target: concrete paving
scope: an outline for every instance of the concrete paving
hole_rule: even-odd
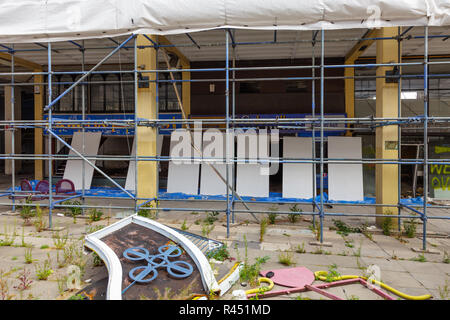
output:
[[[317,239],[311,229],[311,217],[302,217],[298,222],[290,223],[286,215],[278,215],[274,225],[268,225],[261,243],[260,226],[249,213],[237,213],[228,238],[225,213],[220,213],[212,231],[206,235],[202,227],[202,221],[206,216],[205,212],[177,211],[160,211],[156,221],[179,229],[184,222],[190,232],[206,236],[227,243],[231,257],[243,259],[246,245],[249,264],[254,263],[255,259],[267,256],[271,258],[262,265],[262,269],[277,269],[285,267],[279,261],[280,252],[289,251],[292,255],[292,265],[308,267],[311,271],[329,270],[332,265],[342,275],[363,275],[371,264],[379,268],[382,281],[398,290],[411,295],[432,294],[434,299],[449,299],[450,265],[446,253],[450,253],[449,224],[430,221],[428,227],[430,234],[427,239],[427,246],[440,254],[415,253],[411,248],[420,248],[422,244],[420,225],[417,229],[418,235],[413,238],[383,235],[380,229],[372,229],[370,235],[355,233],[342,235],[333,230],[333,218],[327,217],[324,224],[324,241],[332,243],[331,247],[323,247],[311,245]],[[34,226],[23,226],[20,216],[10,214],[10,208],[4,206],[0,216],[0,242],[15,233],[14,246],[0,246],[0,269],[2,276],[1,281],[8,286],[8,296],[14,299],[64,299],[69,297],[75,292],[57,286],[67,274],[67,266],[58,269],[58,260],[62,259],[62,250],[56,250],[52,231],[36,232]],[[60,235],[67,233],[71,244],[80,251],[85,233],[93,230],[97,226],[115,222],[122,211],[106,209],[110,205],[130,205],[130,201],[116,200],[105,203],[99,200],[89,200],[89,204],[105,206],[104,215],[111,217],[89,225],[87,219],[79,218],[74,225],[72,218],[57,215],[60,210],[55,211],[53,217],[54,226],[64,228]],[[347,286],[327,289],[327,291],[345,299],[382,299],[358,283]],[[193,207],[214,211],[223,208],[223,203],[212,202],[166,201],[160,204],[170,208]],[[82,280],[82,286],[87,286],[86,280],[95,279],[106,272],[104,267],[94,267],[92,254],[82,256],[86,261],[86,268]],[[48,257],[49,253],[53,272],[47,280],[38,280],[36,276],[36,264],[42,264]],[[354,227],[375,224],[374,218],[350,218],[336,217],[335,220],[340,220]],[[279,296],[270,299],[329,299],[313,292]],[[14,287],[18,285],[20,276],[24,268],[29,272],[29,278],[33,281],[30,288],[22,292]],[[336,210],[340,212],[371,213],[374,208],[364,207],[336,207],[328,210]],[[25,264],[24,257],[26,248],[22,246],[22,230],[24,243],[32,248],[33,264]],[[232,290],[240,289],[248,290],[249,286],[242,286],[238,283],[222,298],[231,299]],[[255,210],[266,210],[272,205],[252,204],[251,208]],[[429,214],[448,214],[440,209],[435,212],[431,209]],[[290,210],[288,205],[279,205],[278,210]],[[301,206],[306,211],[312,210],[309,205]],[[229,268],[233,263],[229,262],[221,268]],[[274,290],[283,288],[275,285]],[[299,248],[303,249],[304,253],[299,253]]]

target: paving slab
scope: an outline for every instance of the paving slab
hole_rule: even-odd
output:
[[[433,274],[417,272],[415,272],[411,273],[411,275],[414,279],[421,283],[424,287],[428,289],[437,290],[439,286],[445,285],[445,281],[446,281],[450,280],[450,277],[437,273],[438,274]]]
[[[389,271],[384,271],[381,275],[381,282],[383,282],[388,285],[395,288],[402,286],[408,288],[424,288],[422,284],[414,278],[411,274],[407,272]]]

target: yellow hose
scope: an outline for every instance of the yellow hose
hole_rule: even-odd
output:
[[[433,297],[430,295],[412,296],[401,292],[381,282],[374,279],[371,279],[370,281],[389,291],[402,298],[410,300],[425,300],[430,299]],[[327,278],[328,272],[326,271],[318,271],[314,273],[316,280],[329,281],[335,281],[351,279],[360,278],[365,280],[368,281],[367,277],[360,276],[354,275],[344,275],[337,277]]]
[[[262,286],[258,288],[248,290],[244,293],[247,295],[255,293],[263,293],[269,291],[274,287],[274,283],[271,279],[263,277],[259,277],[261,278],[258,278],[258,284],[262,284],[260,283],[263,282],[270,284],[267,286]]]

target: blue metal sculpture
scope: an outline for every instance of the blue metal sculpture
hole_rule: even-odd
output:
[[[135,283],[148,283],[155,279],[158,275],[157,269],[165,267],[168,273],[175,278],[185,278],[191,275],[193,271],[193,266],[185,261],[170,261],[169,258],[174,258],[179,256],[183,253],[179,247],[172,245],[166,245],[158,248],[159,254],[154,255],[150,255],[148,250],[142,247],[134,247],[127,249],[123,252],[123,256],[127,259],[133,261],[147,260],[148,264],[147,266],[140,266],[130,269],[129,276],[133,281],[129,286],[122,291],[122,295],[127,290]]]

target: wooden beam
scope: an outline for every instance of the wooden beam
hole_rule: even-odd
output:
[[[175,54],[180,60],[182,65],[190,65],[190,62],[188,58],[183,54],[175,47],[162,47],[168,52],[170,52]],[[162,36],[158,36],[158,44],[163,45],[172,45],[172,44],[166,37]]]
[[[20,66],[24,67],[31,70],[42,69],[42,66],[33,62],[24,59],[16,56],[14,56],[14,64]],[[11,54],[2,52],[0,52],[0,64],[4,64],[4,62],[6,62],[10,63],[12,60]]]
[[[361,40],[347,53],[345,57],[345,61],[351,61],[355,62],[375,41],[376,40]],[[373,29],[369,31],[362,37],[365,38],[376,38],[378,34],[378,30],[377,29]]]

